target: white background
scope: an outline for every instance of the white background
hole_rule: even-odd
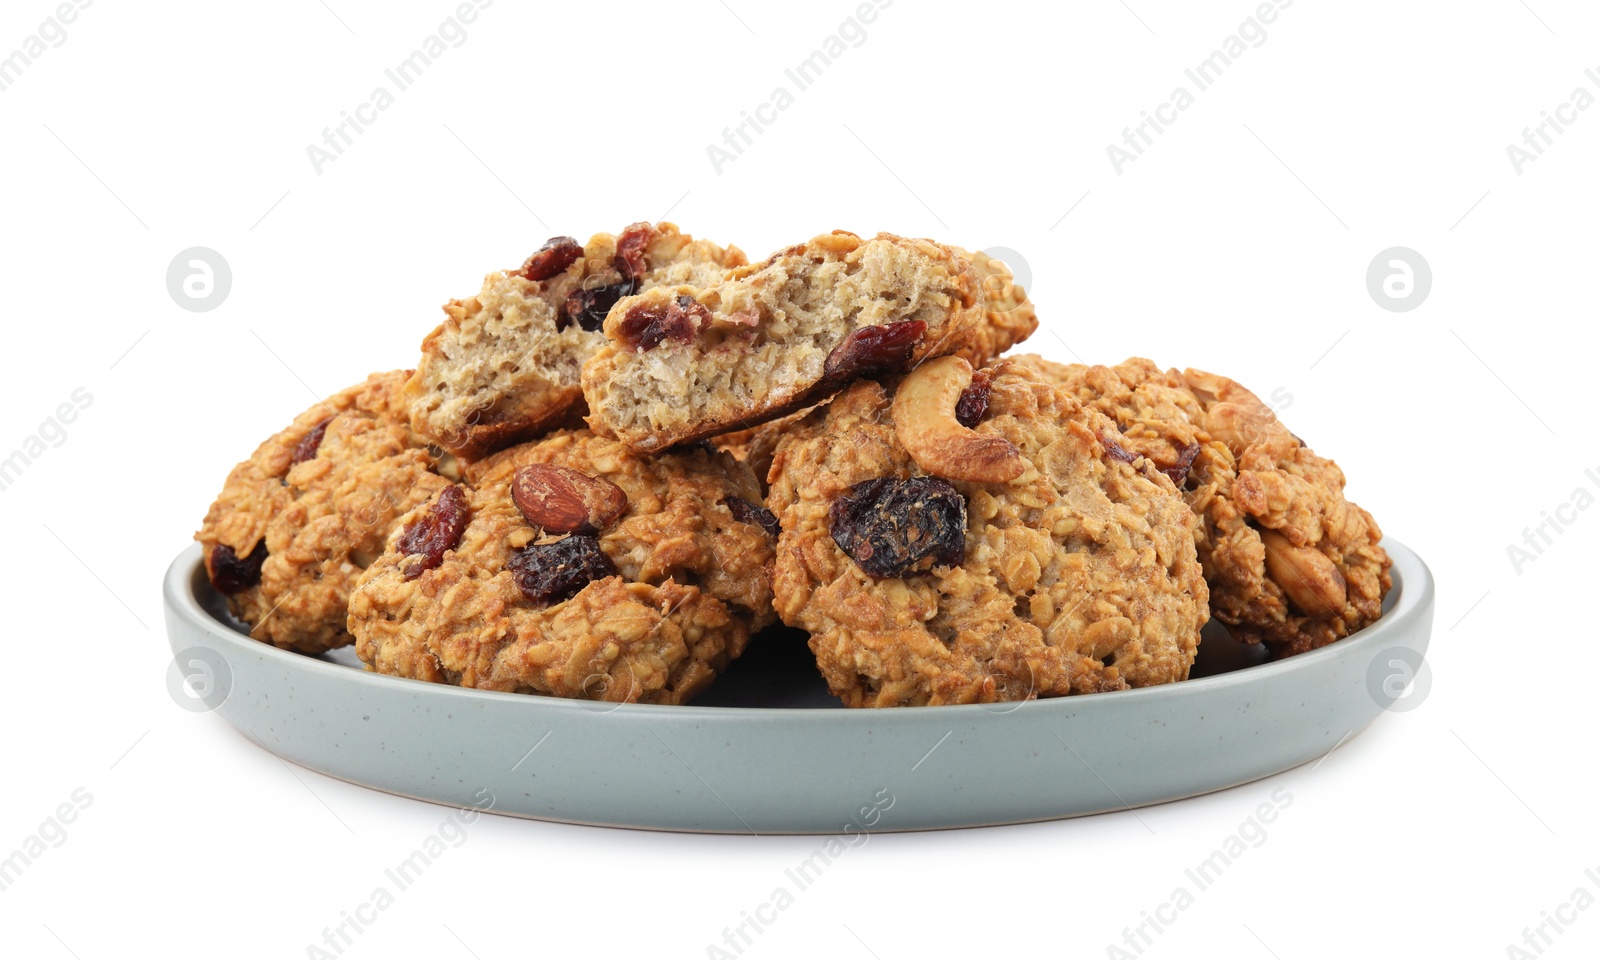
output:
[[[1278,788],[1294,800],[1254,847],[1146,950],[1146,957],[1498,956],[1571,897],[1600,859],[1592,786],[1597,510],[1584,511],[1542,556],[1516,570],[1506,550],[1600,471],[1593,416],[1598,107],[1589,110],[1519,175],[1505,150],[1600,68],[1600,10],[1575,0],[1295,3],[1120,176],[1105,153],[1255,10],[1252,2],[895,3],[735,161],[716,172],[706,152],[853,12],[853,2],[495,3],[337,160],[316,173],[306,152],[455,10],[451,2],[99,3],[1,92],[0,265],[6,309],[0,455],[20,446],[80,386],[93,402],[0,497],[10,683],[0,699],[8,773],[0,793],[0,857],[24,842],[79,787],[93,803],[0,897],[7,955],[35,957],[301,957],[447,817],[445,808],[388,797],[280,763],[213,715],[183,712],[169,699],[157,582],[234,463],[313,400],[376,370],[407,366],[444,303],[557,234],[586,235],[661,216],[753,256],[829,229],[886,230],[1020,252],[1044,325],[1030,346],[1054,358],[1115,362],[1131,354],[1223,372],[1271,395],[1293,430],[1346,468],[1351,496],[1430,563],[1439,581],[1430,695],[1418,710],[1387,715],[1320,765],[1202,799],[1078,821],[928,835],[878,835],[840,861],[745,952],[745,957],[1102,956]],[[813,839],[673,836],[483,818],[344,954],[348,957],[703,956],[817,844]],[[231,296],[211,313],[180,310],[164,285],[169,261],[193,245],[221,251],[234,272]],[[1411,246],[1432,263],[1432,295],[1410,313],[1380,310],[1363,279],[1377,251]],[[55,8],[48,0],[13,0],[0,11],[0,57],[21,44]],[[1600,909],[1589,909],[1545,953],[1591,957],[1600,943]]]

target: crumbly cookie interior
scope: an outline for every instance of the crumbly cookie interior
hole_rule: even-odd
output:
[[[619,302],[607,319],[608,347],[586,376],[594,425],[644,450],[751,426],[801,407],[829,389],[824,379],[829,358],[853,332],[865,327],[916,320],[926,324],[925,340],[914,350],[917,357],[950,351],[971,336],[973,318],[967,316],[974,283],[965,262],[928,244],[886,237],[840,244],[830,236],[784,252],[711,288],[662,289]],[[665,308],[668,298],[688,297],[709,311],[709,320],[688,344],[667,340],[645,350],[619,341],[618,329],[631,310]]]

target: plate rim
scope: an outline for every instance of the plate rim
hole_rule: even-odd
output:
[[[360,670],[251,639],[216,619],[202,606],[193,589],[201,569],[201,544],[191,543],[174,558],[163,577],[163,600],[168,616],[168,640],[174,656],[191,645],[170,622],[176,616],[205,635],[214,643],[239,654],[258,657],[288,670],[301,670],[396,693],[408,684],[414,692],[468,703],[484,699],[525,705],[517,709],[567,711],[593,715],[623,711],[640,719],[673,717],[736,724],[767,721],[791,722],[800,715],[815,723],[850,723],[864,714],[879,722],[915,722],[912,718],[925,717],[926,709],[854,709],[843,706],[816,708],[641,704],[580,700],[476,689],[409,679]],[[1432,572],[1417,553],[1388,536],[1381,543],[1393,560],[1392,605],[1376,623],[1317,650],[1212,676],[1135,689],[998,704],[938,705],[939,715],[954,718],[978,714],[1116,709],[1138,696],[1149,702],[1220,694],[1228,688],[1271,682],[1271,678],[1318,670],[1325,662],[1380,648],[1385,638],[1425,654],[1431,640],[1431,614],[1436,590]],[[1430,627],[1417,633],[1421,642],[1401,643],[1407,627],[1427,613]]]

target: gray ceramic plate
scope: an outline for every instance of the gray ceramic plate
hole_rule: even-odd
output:
[[[1428,645],[1435,596],[1430,574],[1416,554],[1390,540],[1395,585],[1379,623],[1329,647],[1280,662],[1257,663],[1221,630],[1208,629],[1192,680],[1171,686],[1013,704],[847,711],[828,695],[799,633],[779,630],[757,637],[748,652],[694,706],[611,705],[462,689],[366,673],[347,649],[325,659],[285,652],[245,637],[205,579],[198,545],[180,553],[165,578],[164,601],[171,645],[177,657],[168,679],[176,699],[196,709],[213,708],[248,737],[287,760],[340,779],[409,797],[517,816],[596,825],[728,833],[840,833],[934,829],[1048,820],[1148,805],[1219,790],[1274,774],[1322,756],[1365,727],[1400,693]]]

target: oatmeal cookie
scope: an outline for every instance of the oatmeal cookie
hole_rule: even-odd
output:
[[[605,344],[584,367],[582,381],[593,430],[648,452],[753,426],[816,402],[859,376],[897,372],[938,354],[981,352],[985,315],[978,276],[968,261],[949,246],[883,234],[867,241],[842,230],[781,251],[762,263],[732,271],[724,282],[705,287],[659,288],[619,302],[604,322]]]
[[[376,375],[304,411],[290,427],[268,439],[232,470],[195,537],[202,544],[210,583],[224,595],[233,614],[250,625],[253,638],[313,655],[351,643],[345,624],[348,595],[361,571],[381,554],[398,518],[451,483],[439,471],[452,472],[452,458],[437,459],[410,429],[400,394],[409,370]]]
[[[361,659],[379,673],[485,689],[615,701],[682,704],[700,691],[745,648],[751,633],[772,621],[770,568],[776,535],[749,470],[729,455],[700,447],[647,458],[586,431],[562,431],[467,466],[468,485],[452,487],[408,516],[350,599],[350,624]]]
[[[1081,402],[1113,418],[1122,429],[1129,451],[1149,458],[1178,483],[1201,521],[1199,551],[1210,587],[1212,612],[1241,641],[1266,644],[1278,657],[1322,647],[1376,621],[1391,583],[1389,557],[1380,545],[1382,533],[1370,514],[1344,497],[1345,476],[1335,462],[1319,456],[1288,430],[1265,403],[1233,380],[1196,370],[1163,372],[1149,360],[1134,358],[1114,367],[1063,365],[1029,357],[1028,362]]]
[[[579,378],[582,363],[604,342],[599,328],[611,307],[623,297],[662,286],[715,284],[732,268],[747,263],[742,251],[683,235],[674,224],[635,223],[618,236],[596,234],[584,245],[569,237],[552,238],[518,269],[489,275],[477,296],[445,305],[448,320],[425,338],[416,372],[405,389],[414,428],[435,443],[463,457],[477,457],[564,425],[580,426],[584,410]]]
[[[1206,620],[1207,591],[1194,548],[1195,519],[1173,487],[1146,459],[1134,464],[1116,455],[1114,423],[1063,395],[1026,366],[1005,360],[976,374],[961,357],[928,360],[897,385],[862,379],[794,425],[777,444],[768,503],[782,524],[774,580],[777,609],[784,622],[811,631],[811,647],[832,691],[848,706],[922,705],[1022,700],[1174,682],[1187,677]]]
[[[750,467],[764,493],[768,490],[769,474],[777,444],[793,425],[801,421],[815,407],[809,407],[755,427],[719,436],[710,441],[716,449],[723,450],[732,454]]]

